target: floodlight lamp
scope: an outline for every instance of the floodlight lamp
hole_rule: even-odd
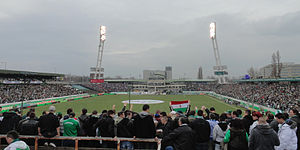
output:
[[[100,39],[101,41],[105,41],[106,40],[106,36],[105,35],[101,35]]]
[[[106,33],[106,27],[104,26],[100,26],[100,34],[103,35]]]
[[[214,22],[213,21],[210,25],[210,38],[213,39],[216,37],[216,23]]]

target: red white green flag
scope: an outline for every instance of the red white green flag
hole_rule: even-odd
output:
[[[177,112],[178,111],[186,112],[190,104],[190,101],[188,100],[184,100],[186,101],[172,101],[170,102],[170,106],[172,110]]]

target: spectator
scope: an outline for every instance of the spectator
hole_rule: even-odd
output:
[[[51,138],[56,136],[60,136],[59,125],[59,121],[57,117],[57,116],[54,115],[55,111],[55,106],[50,106],[49,109],[49,113],[45,115],[40,117],[38,125],[38,134],[41,136],[48,137],[46,138]],[[43,145],[47,146],[56,147],[56,146],[53,142],[53,140],[46,140],[45,144]]]
[[[166,147],[166,150],[174,150],[172,149],[179,150],[190,150],[194,149],[194,135],[192,130],[188,125],[188,118],[186,118],[180,117],[178,122],[179,126],[179,127],[163,138],[162,142],[170,142],[173,144]]]
[[[13,131],[9,131],[6,136],[6,140],[9,145],[3,150],[30,150],[29,146],[23,141],[20,141],[19,139],[19,135],[16,131],[12,130]]]
[[[215,146],[214,150],[221,150],[224,146],[224,138],[227,131],[229,127],[228,126],[227,122],[225,121],[226,119],[226,114],[225,113],[221,114],[221,115],[219,119],[219,123],[214,127],[213,132],[213,141],[215,142]]]
[[[29,118],[30,119],[25,119],[25,121],[24,121],[20,124],[19,131],[21,135],[38,135],[38,121],[34,120],[36,119],[35,113],[34,112],[30,113]]]
[[[190,127],[192,128],[196,135],[195,136],[196,141],[195,142],[195,149],[198,150],[208,150],[208,143],[210,139],[210,135],[211,131],[209,130],[211,130],[209,122],[203,119],[203,112],[202,110],[198,110],[198,116],[202,116],[201,117],[196,119],[192,122],[190,123]]]
[[[297,143],[298,147],[297,149],[299,150],[300,148],[300,136],[299,138],[300,134],[300,121],[299,114],[298,110],[294,109],[291,109],[289,112],[289,116],[291,120],[297,123],[297,131],[298,145]]]
[[[95,137],[96,135],[96,128],[94,127],[98,120],[99,119],[97,114],[99,113],[95,110],[94,110],[91,115],[90,114],[86,120],[85,124],[83,126],[83,130],[85,130],[87,135],[87,136],[91,136]]]
[[[258,123],[258,119],[261,117],[263,117],[263,115],[259,112],[253,112],[252,114],[253,124],[250,126],[249,131],[250,136],[251,134],[252,129],[256,127]]]
[[[19,121],[22,119],[16,112],[19,110],[15,109],[13,111],[5,112],[3,114],[3,119],[1,123],[0,133],[2,134],[6,134],[9,131],[13,130],[17,130],[19,123]]]
[[[246,110],[244,111],[243,124],[245,129],[248,134],[249,134],[249,129],[250,127],[253,123],[253,119],[251,115],[251,111],[250,110]]]
[[[117,137],[121,137],[132,138],[133,136],[133,129],[132,114],[129,110],[128,112],[127,110],[126,115],[122,112],[119,112],[118,115],[118,119],[115,120],[115,125],[117,129]],[[133,150],[134,149],[133,144],[132,142],[126,141],[121,141],[121,149]]]
[[[64,131],[63,136],[70,136],[75,137],[77,136],[80,129],[79,123],[78,121],[73,118],[75,118],[75,114],[74,112],[70,112],[69,117],[70,118],[63,121]],[[75,144],[74,140],[65,140],[63,145],[66,146],[73,146],[71,147],[75,146]]]
[[[80,130],[79,135],[84,136],[86,135],[86,131],[84,130],[83,126],[87,120],[88,116],[87,114],[87,110],[88,109],[84,108],[82,109],[82,113],[80,117],[78,117],[79,122],[80,126]]]
[[[277,121],[280,125],[278,133],[278,136],[280,141],[280,145],[274,148],[277,150],[296,150],[297,148],[297,141],[296,128],[294,128],[290,125],[287,123],[287,119],[285,115],[281,113],[279,113],[275,115]]]
[[[271,128],[263,117],[260,117],[257,125],[252,131],[252,133],[249,140],[249,150],[275,150],[274,146],[279,146],[280,144],[279,138],[278,137],[275,131]]]
[[[216,113],[210,113],[209,119],[210,118],[208,121],[210,125],[210,138],[209,145],[210,149],[214,149],[215,145],[214,141],[213,140],[213,130],[215,126],[219,123],[217,120],[218,117],[217,117]]]
[[[114,118],[114,112],[113,110],[109,110],[107,114],[107,116],[103,116],[102,119],[101,119],[95,124],[95,128],[99,128],[98,129],[99,132],[101,137],[113,137],[115,136],[114,129],[114,124],[115,122],[113,118]]]
[[[226,134],[224,138],[224,143],[228,143],[228,150],[248,150],[248,135],[246,131],[244,129],[242,124],[242,120],[238,119],[233,119],[230,125],[230,129],[226,132]]]

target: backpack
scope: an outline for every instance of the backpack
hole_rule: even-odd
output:
[[[248,150],[248,143],[246,137],[246,131],[244,130],[237,130],[239,131],[230,130],[230,140],[228,144],[229,147],[235,149],[244,150]]]

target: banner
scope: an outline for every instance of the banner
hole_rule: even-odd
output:
[[[90,79],[90,83],[104,83],[104,79]]]
[[[171,101],[170,104],[172,110],[177,112],[178,111],[186,112],[189,107],[190,103],[190,101],[188,100],[184,101]]]

